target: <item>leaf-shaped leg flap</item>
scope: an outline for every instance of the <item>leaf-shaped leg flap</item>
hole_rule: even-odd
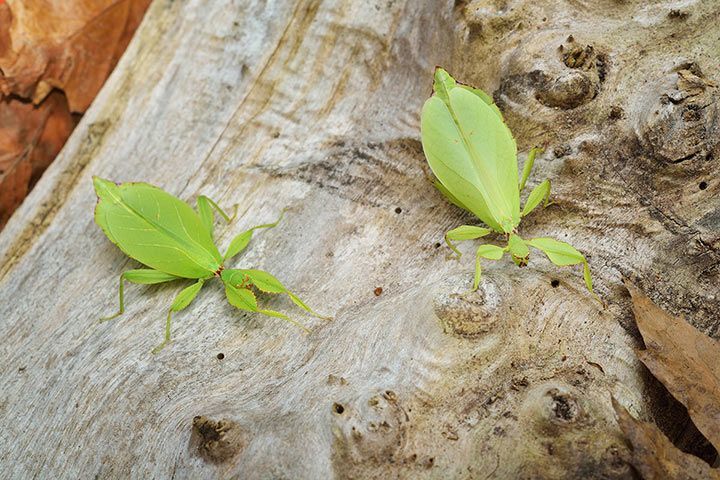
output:
[[[543,152],[543,149],[538,147],[533,147],[529,153],[526,161],[524,165],[521,179],[519,183],[519,190],[521,193],[525,186],[531,172],[533,168],[535,159],[537,154]]]
[[[182,290],[175,298],[168,312],[165,327],[165,337],[163,342],[152,350],[152,353],[155,354],[162,350],[171,341],[171,330],[172,312],[180,311],[187,307],[191,303],[201,290],[204,283],[204,279],[199,279],[198,281]]]
[[[583,264],[583,273],[585,284],[588,290],[598,301],[602,302],[598,296],[594,293],[589,265],[585,257],[576,249],[567,243],[550,238],[536,238],[526,242],[533,247],[544,252],[553,264],[560,266]]]
[[[480,238],[493,232],[491,229],[481,227],[466,225],[461,226],[449,231],[445,234],[445,240],[450,249],[457,254],[458,260],[461,256],[461,253],[451,241],[465,241]]]
[[[106,317],[100,319],[101,322],[111,320],[123,314],[124,312],[124,281],[128,281],[132,283],[143,284],[155,284],[167,282],[179,279],[179,277],[155,270],[151,269],[135,269],[123,272],[120,276],[119,285],[119,310],[116,314]]]
[[[232,273],[241,272],[237,270],[232,270],[230,275],[223,275],[222,279],[225,286],[226,297],[229,303],[237,308],[245,311],[261,313],[268,316],[283,319],[300,328],[307,333],[311,332],[308,328],[284,314],[276,311],[265,309],[259,309],[256,297],[249,288],[238,288],[232,283],[233,277]],[[222,273],[225,274],[227,270]]]
[[[550,204],[549,199],[551,186],[550,181],[547,179],[532,190],[527,200],[521,213],[521,216],[525,216],[532,212],[540,203],[544,201],[544,207],[546,207]]]
[[[269,228],[274,228],[282,220],[284,213],[284,209],[277,220],[272,223],[255,226],[237,235],[231,242],[222,260],[227,260],[238,254],[246,248],[250,241],[253,235],[253,232],[258,229]]]
[[[303,302],[299,297],[290,291],[274,276],[267,272],[259,270],[240,270],[243,274],[247,276],[252,284],[261,291],[268,293],[280,293],[287,294],[295,304],[315,317],[327,320],[331,320],[331,317],[320,315]]]
[[[233,214],[231,218],[216,202],[206,196],[202,195],[197,198],[197,205],[198,213],[204,226],[211,235],[214,236],[214,221],[213,208],[227,223],[231,223],[236,218],[238,205],[236,203],[233,207]]]
[[[501,259],[505,252],[505,249],[495,245],[485,244],[478,247],[476,254],[476,260],[474,280],[472,290],[473,291],[477,290],[481,279],[481,265],[480,260],[483,258],[493,260],[497,260]]]

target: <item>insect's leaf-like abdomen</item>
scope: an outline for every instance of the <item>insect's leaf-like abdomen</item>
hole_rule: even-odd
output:
[[[519,224],[520,218],[516,144],[511,133],[496,111],[476,94],[466,88],[452,86],[443,96],[437,95],[427,100],[423,108],[421,124],[423,148],[431,168],[445,188],[466,207],[495,230],[510,232]]]
[[[210,275],[218,269],[222,262],[222,258],[197,214],[184,202],[156,187],[142,183],[122,184],[114,191],[100,193],[96,181],[96,190],[101,199],[96,209],[96,219],[111,240],[130,257],[154,269],[184,278],[202,278]]]

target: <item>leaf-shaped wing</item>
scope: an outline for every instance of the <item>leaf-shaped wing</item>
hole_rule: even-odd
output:
[[[484,102],[491,107],[501,120],[503,119],[502,114],[498,107],[495,104],[492,97],[485,92],[483,90],[459,83],[446,71],[440,67],[436,67],[434,76],[433,89],[434,93],[446,103],[449,103],[449,91],[456,87],[459,87],[467,90],[476,95]]]
[[[423,148],[429,164],[435,175],[452,196],[492,228],[499,231],[510,232],[519,224],[520,218],[516,146],[511,133],[498,114],[480,95],[465,87],[459,88],[448,80],[435,83],[442,88],[436,94],[425,102],[422,113],[421,124]]]
[[[210,275],[219,269],[222,259],[209,234],[196,213],[184,202],[156,187],[142,183],[129,183],[118,186],[106,180],[95,178],[94,183],[99,199],[95,214],[96,220],[111,241],[130,257],[154,269],[180,277],[189,278],[201,278]]]
[[[492,97],[481,89],[479,89],[465,85],[460,85],[460,87],[465,89],[476,95],[488,105],[495,113],[502,121],[503,119],[502,113],[494,102]]]

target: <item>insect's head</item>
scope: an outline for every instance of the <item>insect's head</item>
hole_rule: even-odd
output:
[[[515,264],[520,267],[524,267],[527,266],[529,259],[529,255],[525,257],[519,257],[515,255],[512,255],[512,258]]]
[[[515,264],[521,267],[528,265],[530,251],[524,240],[516,234],[512,233],[509,238],[507,247]]]

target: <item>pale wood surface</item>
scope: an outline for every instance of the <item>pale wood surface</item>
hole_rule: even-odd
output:
[[[680,85],[675,67],[717,82],[718,8],[711,2],[685,2],[689,17],[669,15],[675,3],[552,1],[474,2],[427,0],[156,1],[119,65],[58,158],[0,236],[0,477],[5,478],[575,478],[627,477],[626,452],[610,403],[611,392],[636,414],[662,419],[673,413],[632,352],[638,343],[621,277],[630,276],[658,303],[716,337],[720,325],[718,287],[718,157],[717,87]],[[599,293],[610,305],[605,311],[584,291],[579,270],[556,268],[538,254],[524,270],[507,260],[487,263],[481,291],[463,297],[472,279],[472,244],[464,244],[462,261],[448,260],[442,233],[471,219],[448,203],[430,186],[419,140],[419,110],[430,91],[432,68],[442,63],[459,78],[494,92],[525,155],[532,144],[546,145],[530,184],[551,177],[555,204],[522,223],[522,236],[553,235],[588,253]],[[217,281],[206,287],[190,308],[176,316],[173,344],[154,357],[148,351],[161,340],[165,310],[181,285],[127,287],[127,313],[114,322],[98,325],[96,319],[115,310],[117,276],[133,266],[93,223],[94,198],[90,178],[96,174],[118,181],[147,180],[190,202],[203,193],[227,205],[240,203],[238,221],[221,229],[220,246],[241,229],[273,219],[286,206],[288,215],[278,228],[260,233],[235,266],[260,267],[277,275],[311,305],[335,318],[330,324],[301,315],[284,299],[261,299],[313,326],[309,336],[282,321],[238,312],[228,305]],[[587,59],[563,61],[563,52],[593,44]],[[678,86],[691,97],[663,101]],[[226,430],[220,444],[211,442],[216,429]]]

